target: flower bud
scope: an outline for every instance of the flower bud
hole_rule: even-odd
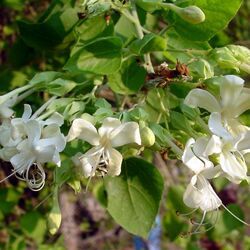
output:
[[[130,157],[136,156],[139,155],[140,151],[139,149],[128,147],[124,147],[122,151],[123,158],[126,159]]]
[[[140,131],[140,132],[141,137],[142,145],[146,147],[152,147],[150,146],[154,145],[155,141],[155,136],[151,129],[148,127],[143,127]]]
[[[174,5],[171,5],[170,9],[173,11],[180,17],[184,20],[192,24],[197,24],[203,22],[205,19],[205,15],[201,9],[199,7],[195,6],[190,6],[183,8],[178,7]]]

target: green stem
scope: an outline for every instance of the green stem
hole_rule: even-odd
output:
[[[52,97],[45,103],[32,115],[30,119],[34,119],[38,117],[45,109],[46,111],[46,109],[57,97],[58,96],[54,96]]]
[[[143,39],[144,36],[141,24],[140,23],[136,7],[134,0],[131,0],[131,13],[133,17],[135,20],[134,24],[136,29],[137,35],[139,39]],[[154,69],[151,61],[149,53],[144,55],[144,59],[146,66],[146,68],[149,73],[154,73]]]

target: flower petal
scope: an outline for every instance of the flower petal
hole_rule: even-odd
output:
[[[35,162],[35,157],[32,152],[24,151],[26,152],[22,152],[18,154],[17,154],[10,159],[10,161],[15,170],[20,174],[21,174],[30,166]]]
[[[221,114],[219,113],[212,113],[210,116],[208,123],[209,128],[213,134],[214,134],[224,139],[225,140],[231,140],[233,139],[232,136],[224,127],[221,120]]]
[[[121,125],[115,129],[110,133],[110,138],[111,144],[113,147],[117,147],[132,143],[137,143],[139,146],[141,143],[141,139],[140,134],[139,127],[138,123],[134,122],[128,122]]]
[[[31,117],[32,113],[32,110],[30,105],[28,104],[24,104],[24,111],[22,117],[22,119],[26,121],[27,120]]]
[[[242,152],[243,152],[243,154],[249,153],[250,151],[250,131],[246,131],[248,132],[241,134],[241,135],[240,139],[236,142],[235,147],[238,150]]]
[[[84,176],[87,177],[94,176],[95,174],[96,169],[100,160],[101,155],[103,151],[99,148],[101,147],[93,147],[93,148],[89,150],[83,155],[82,156],[79,160],[80,161]]]
[[[238,117],[241,114],[250,109],[250,89],[248,88],[243,88],[243,89],[238,99],[237,99],[232,111],[234,117]]]
[[[75,139],[76,138],[81,139],[88,142],[89,143],[94,146],[99,145],[99,142],[100,138],[98,134],[96,129],[90,122],[79,118],[74,120],[70,129],[67,137],[67,141],[71,141]]]
[[[63,125],[64,121],[64,117],[60,114],[56,112],[46,120],[44,121],[44,125],[48,125],[55,124],[59,126],[59,127]]]
[[[198,89],[194,89],[189,92],[184,101],[184,104],[194,108],[199,107],[205,109],[210,112],[220,112],[221,108],[220,105],[215,97],[207,91],[206,90]]]
[[[198,175],[199,176],[193,176],[190,183],[187,188],[184,194],[183,199],[184,203],[188,206],[192,208],[199,208],[203,211],[212,211],[218,208],[222,203],[218,196],[217,195],[214,191],[209,182],[202,176]]]
[[[25,130],[28,137],[29,142],[32,144],[39,140],[41,136],[41,126],[39,122],[35,120],[29,120],[25,125]]]
[[[226,75],[225,77],[224,75],[224,80],[220,85],[220,90],[221,100],[223,107],[232,107],[237,104],[237,103],[239,100],[239,96],[243,88],[244,84],[244,80],[241,78],[237,76],[233,75]]]
[[[185,165],[195,173],[197,174],[199,173],[206,168],[208,168],[213,167],[213,163],[208,160],[202,155],[197,155],[193,148],[195,144],[195,142],[193,138],[192,138],[190,139],[189,139],[185,147],[184,152],[182,156],[182,160]]]
[[[52,162],[55,154],[56,152],[56,147],[53,145],[49,145],[51,146],[43,147],[37,146],[35,147],[35,151],[36,161],[40,163]]]
[[[223,152],[222,154],[221,152],[219,159],[221,167],[224,172],[229,180],[237,184],[239,184],[242,180],[246,180],[248,179],[247,172],[247,167],[245,163],[245,162],[236,159],[236,158],[232,153],[228,152]]]
[[[121,121],[119,119],[109,117],[105,119],[104,118],[102,125],[99,129],[98,132],[101,137],[104,137],[102,136],[107,135],[111,133],[111,131],[112,131],[120,126],[121,126]]]
[[[110,149],[107,149],[107,154],[109,158],[108,171],[108,173],[106,173],[110,176],[116,176],[120,175],[121,171],[122,157],[121,153],[118,151],[112,148],[108,148]]]

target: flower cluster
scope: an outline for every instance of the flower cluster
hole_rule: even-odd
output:
[[[30,189],[37,191],[43,187],[45,182],[45,173],[43,169],[42,164],[49,162],[53,162],[58,166],[60,166],[60,158],[59,153],[65,148],[66,142],[65,136],[61,133],[60,128],[64,121],[63,117],[59,113],[55,113],[50,117],[44,121],[37,118],[36,114],[32,115],[32,111],[30,105],[26,104],[24,106],[24,112],[21,118],[8,118],[3,119],[0,128],[1,137],[0,142],[1,147],[0,152],[0,158],[5,161],[9,161],[13,167],[13,173],[10,175],[15,175],[19,178],[26,181]]]
[[[220,98],[215,97],[207,91],[202,89],[195,89],[190,92],[185,99],[184,103],[189,106],[202,108],[210,112],[208,123],[209,130],[211,131],[210,135],[203,136],[196,139],[192,138],[188,140],[182,158],[183,163],[194,173],[190,183],[185,191],[183,199],[185,204],[190,207],[196,209],[200,208],[205,213],[200,225],[203,223],[206,212],[217,210],[221,206],[227,209],[215,192],[210,184],[210,180],[219,176],[227,178],[231,182],[238,184],[244,180],[249,182],[249,177],[247,174],[247,167],[244,155],[249,152],[250,146],[250,131],[249,127],[242,125],[239,121],[238,117],[244,112],[250,108],[250,90],[244,87],[244,80],[239,77],[232,75],[223,76],[223,81],[220,87]]]

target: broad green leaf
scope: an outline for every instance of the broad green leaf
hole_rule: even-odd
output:
[[[51,49],[57,47],[59,44],[62,48],[62,44],[67,35],[71,32],[77,23],[78,22],[78,18],[76,9],[72,8],[67,8],[64,10],[59,10],[48,16],[43,22],[33,23],[29,23],[25,21],[19,21],[17,22],[19,29],[21,37],[28,46],[38,49]],[[72,38],[68,41],[65,40],[66,44],[63,46],[67,46]]]
[[[42,242],[43,239],[46,231],[46,224],[45,217],[36,211],[31,211],[33,212],[29,212],[23,215],[20,220],[20,224],[22,229],[28,236],[32,238],[36,241],[38,242]]]
[[[146,76],[146,72],[145,68],[139,65],[134,58],[124,61],[119,72],[112,74],[108,76],[108,83],[111,89],[117,93],[122,94],[130,94],[138,92],[145,82]]]
[[[183,131],[189,134],[190,132],[192,135],[193,131],[192,133],[193,130],[187,118],[182,114],[178,112],[174,111],[170,111],[170,120],[172,125],[176,130]]]
[[[115,220],[119,224],[131,233],[146,238],[154,223],[156,215],[157,215],[163,189],[163,180],[157,169],[151,164],[141,159],[135,158],[129,158],[123,162],[121,175],[117,177],[111,177],[105,178],[105,186],[108,198],[108,203],[107,210]]]
[[[64,67],[64,69],[68,70],[72,72],[90,72],[98,74],[110,74],[115,72],[119,70],[121,64],[122,56],[121,52],[122,48],[122,42],[120,38],[110,36],[112,37],[106,37],[98,38],[84,46],[75,50],[71,57],[69,59]]]
[[[76,29],[77,32],[79,32],[79,35],[80,41],[84,43],[84,42],[89,41],[98,37],[112,36],[114,32],[114,26],[111,20],[108,26],[105,17],[105,15],[99,15],[101,16],[96,16],[92,18],[88,18],[81,23]]]
[[[62,76],[62,73],[54,71],[45,71],[47,72],[43,72],[35,74],[35,75],[29,82],[29,84],[35,84],[33,85],[37,84],[48,83],[52,81],[61,76]]]
[[[194,5],[199,7],[205,14],[205,21],[201,23],[197,24],[191,24],[187,22],[182,19],[177,15],[171,12],[172,16],[167,20],[173,25],[175,29],[182,37],[186,37],[190,40],[199,41],[206,41],[213,37],[216,33],[223,29],[228,25],[229,21],[233,18],[240,7],[242,0],[229,1],[213,0],[189,0],[185,2],[179,6],[184,7]]]
[[[130,50],[134,53],[139,55],[144,54],[149,52],[158,51],[164,51],[166,48],[167,44],[166,40],[162,37],[151,33],[144,36],[143,39],[138,39],[131,43],[129,47]]]

